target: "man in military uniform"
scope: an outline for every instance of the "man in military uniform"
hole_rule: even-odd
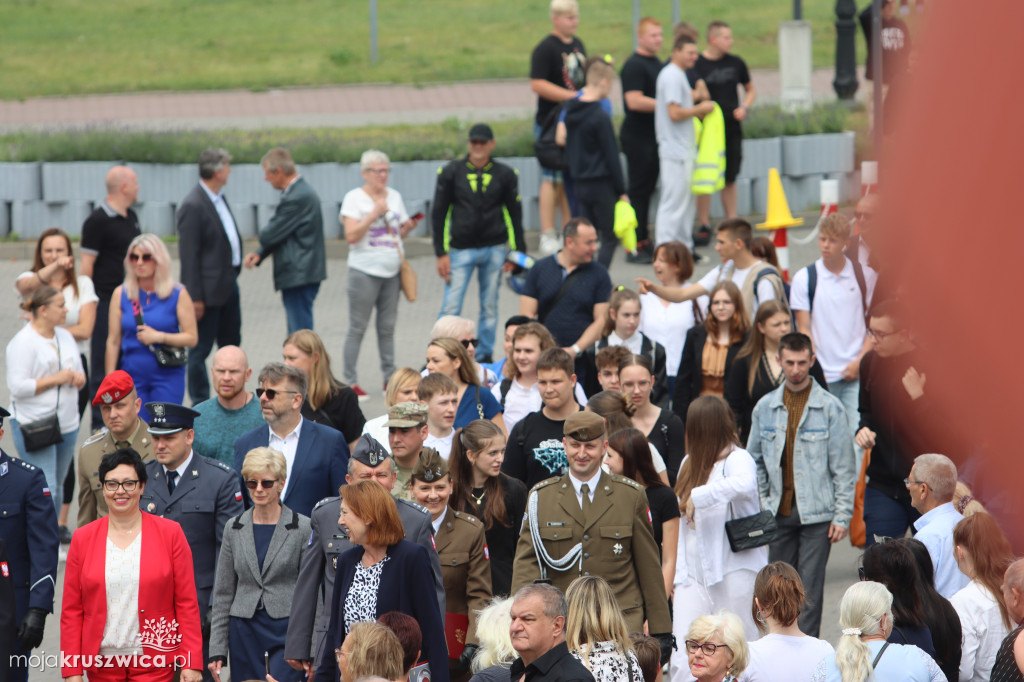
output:
[[[189,408],[171,403],[151,402],[145,405],[151,419],[147,432],[152,436],[155,459],[146,464],[149,481],[140,499],[140,507],[144,511],[177,521],[181,525],[192,552],[200,616],[203,627],[203,649],[204,663],[208,663],[209,620],[208,615],[224,527],[229,519],[243,512],[241,475],[223,463],[200,455],[192,450],[194,435],[193,423],[199,413]],[[212,681],[212,676],[204,664],[204,678]]]
[[[450,660],[451,681],[458,682],[468,681],[470,665],[479,645],[477,634],[477,616],[490,602],[492,595],[490,567],[485,535],[482,522],[472,515],[452,509],[447,506],[452,491],[448,463],[434,450],[425,447],[412,474],[414,497],[431,512],[435,544],[440,561],[448,614],[465,614],[468,618],[462,641],[464,648],[457,660]]]
[[[564,422],[563,439],[569,466],[568,474],[540,482],[530,491],[527,511],[514,562],[512,588],[513,592],[537,579],[547,579],[564,593],[573,579],[581,575],[599,575],[607,581],[615,594],[630,632],[641,631],[646,617],[650,631],[661,642],[663,663],[671,647],[671,620],[663,586],[658,548],[653,537],[646,494],[640,485],[628,478],[604,473],[600,468],[607,448],[604,421],[598,414],[584,411],[571,414]]]
[[[8,556],[0,565],[0,576],[13,582],[15,604],[14,623],[18,629],[13,651],[15,658],[3,661],[10,664],[10,682],[24,682],[28,677],[27,659],[21,659],[42,643],[46,614],[52,613],[60,543],[58,525],[50,490],[40,469],[0,450],[0,538],[6,545]],[[4,437],[3,418],[11,415],[0,406],[0,438]]]
[[[423,444],[429,434],[427,422],[428,405],[418,402],[399,402],[388,409],[389,420],[383,425],[389,429],[389,444],[396,468],[397,484],[392,490],[392,495],[398,499],[412,500],[409,489],[412,472],[424,448]]]
[[[294,592],[286,639],[284,657],[293,668],[313,673],[315,661],[320,661],[325,636],[330,622],[330,598],[333,592],[338,556],[354,546],[338,523],[341,498],[336,496],[322,500],[315,506],[311,515],[311,535],[301,560],[300,569]],[[392,458],[380,443],[365,433],[360,437],[349,458],[346,482],[351,484],[364,480],[373,480],[392,492],[397,478]],[[427,510],[414,502],[395,498],[397,509],[405,531],[405,539],[428,548],[434,575],[436,593],[441,613],[445,613],[445,596],[438,556],[433,544],[431,520]],[[318,604],[327,606],[315,618]]]
[[[98,473],[99,464],[103,456],[125,447],[133,449],[147,462],[153,458],[152,440],[147,431],[147,424],[138,417],[142,403],[136,392],[131,376],[123,370],[116,370],[104,378],[91,405],[98,407],[107,430],[92,436],[84,443],[79,454],[79,511],[77,524],[79,528],[109,513]]]

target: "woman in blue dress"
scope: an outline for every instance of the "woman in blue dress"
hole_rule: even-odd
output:
[[[198,341],[197,322],[192,300],[187,290],[173,279],[168,251],[160,238],[152,234],[141,234],[131,241],[125,261],[125,282],[113,292],[110,307],[110,318],[105,361],[105,375],[119,368],[132,376],[139,397],[144,405],[148,402],[167,402],[181,404],[184,397],[186,369],[184,360],[179,366],[161,366],[157,360],[157,352],[194,347]],[[148,422],[150,417],[143,407],[139,416]]]

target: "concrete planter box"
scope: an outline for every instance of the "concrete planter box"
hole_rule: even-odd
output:
[[[781,137],[782,161],[781,173],[790,176],[804,176],[812,174],[824,174],[840,172],[852,172],[854,168],[854,150],[855,134],[851,132],[837,133]]]
[[[770,168],[775,168],[783,173],[782,138],[775,138],[751,139],[743,141],[743,160],[738,177],[752,178],[767,177]]]

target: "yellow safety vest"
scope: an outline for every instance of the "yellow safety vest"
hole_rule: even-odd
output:
[[[703,121],[694,117],[695,135],[698,145],[698,151],[691,184],[691,191],[695,194],[711,194],[722,189],[725,184],[725,133],[724,114],[716,102],[713,111],[706,115]]]

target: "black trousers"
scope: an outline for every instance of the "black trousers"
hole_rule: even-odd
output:
[[[638,220],[637,235],[638,241],[647,241],[649,237],[648,227],[650,223],[649,210],[652,197],[656,189],[659,176],[659,161],[657,140],[653,137],[648,137],[627,131],[623,131],[620,135],[621,146],[627,160],[628,182],[628,195]]]
[[[598,261],[609,269],[618,241],[614,234],[614,219],[615,205],[618,198],[613,185],[610,179],[604,178],[595,180],[575,181],[575,193],[580,209],[580,215],[588,219],[594,226],[600,240],[600,247],[598,253]]]
[[[90,341],[90,357],[92,369],[87,382],[89,399],[94,398],[100,385],[105,377],[105,356],[109,317],[110,298],[101,298],[97,304],[96,317],[93,331]],[[91,432],[96,430],[103,426],[102,418],[99,407],[92,407],[91,412]]]

